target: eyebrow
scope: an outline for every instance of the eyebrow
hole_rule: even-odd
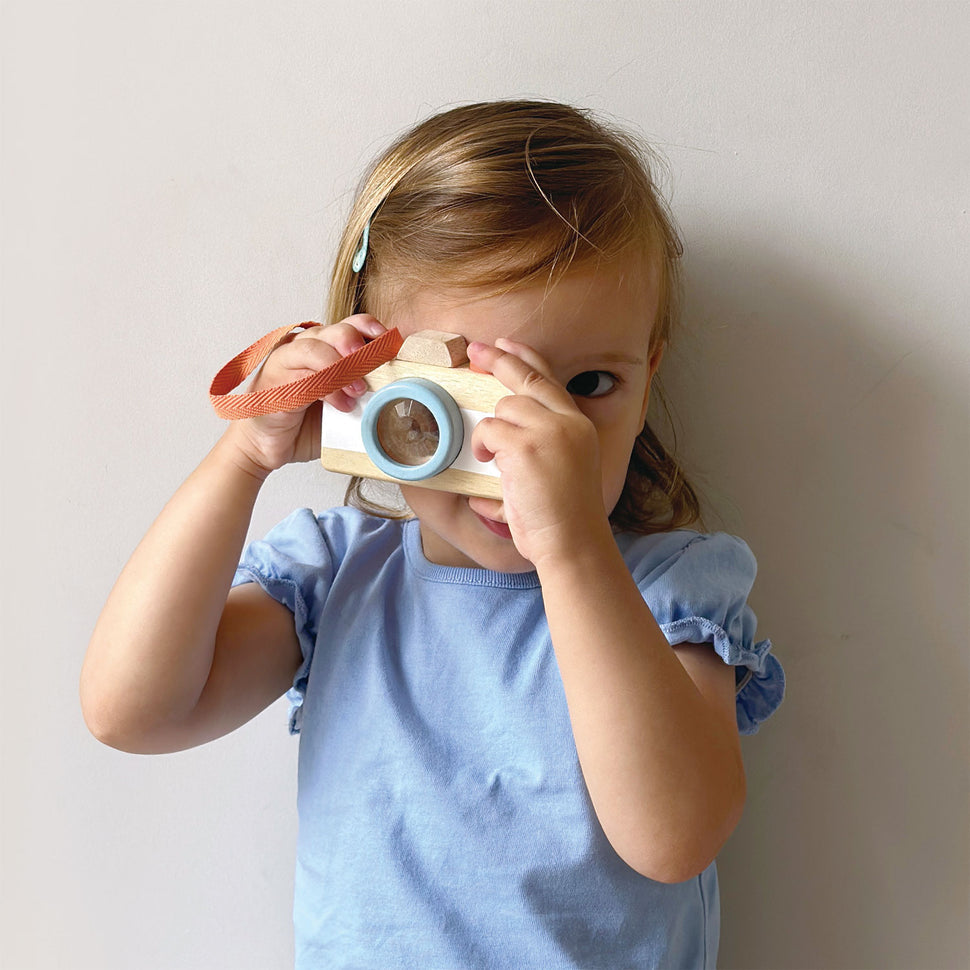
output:
[[[637,365],[641,365],[646,362],[642,357],[616,353],[604,353],[601,359],[613,362],[626,363]]]
[[[605,363],[616,363],[627,364],[633,366],[643,366],[645,362],[642,357],[620,353],[612,352],[604,352],[592,354],[573,362],[574,366],[580,366],[588,362]]]

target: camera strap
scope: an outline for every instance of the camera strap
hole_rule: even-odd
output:
[[[210,386],[209,397],[218,417],[233,420],[300,409],[355,381],[395,357],[404,340],[397,329],[389,330],[357,351],[342,358],[329,367],[301,379],[274,387],[237,394],[230,393],[261,364],[263,360],[295,330],[301,328],[305,330],[321,325],[313,320],[302,323],[280,327],[258,340],[233,358],[215,376]]]

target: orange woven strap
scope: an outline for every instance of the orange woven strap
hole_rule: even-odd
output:
[[[317,322],[309,321],[304,323],[281,327],[268,334],[237,355],[218,372],[211,384],[209,394],[211,403],[219,417],[234,420],[281,412],[298,410],[363,377],[379,366],[395,357],[403,341],[398,329],[389,330],[357,351],[342,358],[328,368],[298,380],[274,387],[237,394],[230,393],[295,329],[321,326]]]

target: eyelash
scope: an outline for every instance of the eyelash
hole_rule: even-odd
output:
[[[605,371],[587,371],[574,376],[566,385],[566,390],[574,396],[592,399],[603,397],[613,392],[619,383],[619,379],[614,375]],[[595,376],[597,380],[596,384],[592,391],[582,391],[583,383],[582,379],[591,377]],[[600,382],[605,377],[610,383],[608,389],[598,392]]]

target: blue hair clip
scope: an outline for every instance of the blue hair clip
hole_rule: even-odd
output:
[[[352,263],[352,269],[354,273],[359,273],[363,267],[366,259],[368,249],[370,225],[371,220],[369,218],[363,230],[360,246],[354,256]]]

